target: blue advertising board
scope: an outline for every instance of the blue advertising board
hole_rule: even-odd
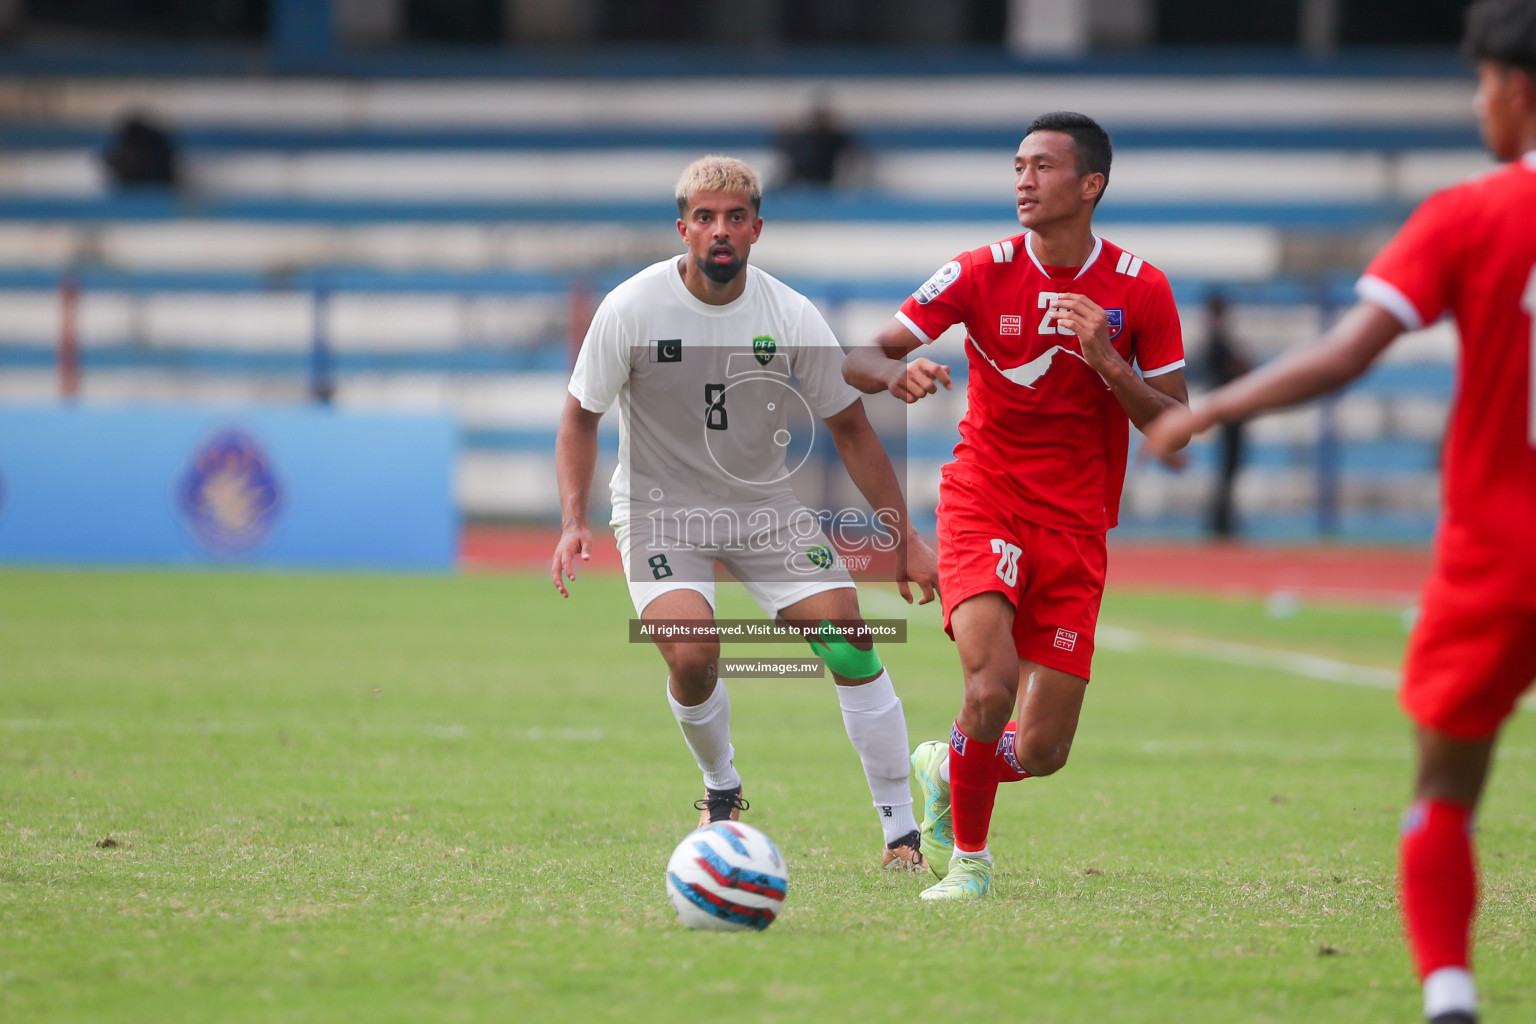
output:
[[[325,408],[0,405],[0,561],[45,563],[216,564],[444,570],[454,563],[458,525],[452,497],[457,428],[447,416],[358,413]]]

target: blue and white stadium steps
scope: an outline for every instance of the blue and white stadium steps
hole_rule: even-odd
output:
[[[1230,293],[1236,335],[1260,358],[1308,338],[1348,297],[1347,282],[1284,283],[1296,237],[1385,235],[1423,194],[1485,168],[1470,113],[1471,77],[1381,66],[1359,75],[1292,74],[1256,64],[1254,74],[1041,74],[845,74],[819,77],[385,80],[6,78],[0,93],[0,399],[49,399],[57,389],[52,356],[67,317],[59,286],[66,270],[79,288],[72,319],[82,350],[85,400],[302,400],[315,336],[326,339],[343,405],[451,409],[465,428],[459,503],[470,516],[548,517],[555,508],[548,433],[561,407],[570,324],[606,287],[677,248],[670,191],[681,167],[704,150],[729,151],[758,163],[769,176],[765,231],[753,261],[812,295],[845,341],[869,336],[909,290],[954,253],[1012,233],[1010,158],[1024,117],[1051,108],[1081,109],[1100,118],[1116,137],[1116,162],[1098,229],[1173,276],[1194,364],[1204,335],[1202,300],[1213,285]],[[1332,412],[1343,447],[1345,512],[1379,510],[1390,531],[1421,531],[1434,502],[1435,456],[1450,385],[1454,338],[1442,327],[1407,339]],[[772,138],[816,97],[825,97],[858,137],[864,156],[851,183],[827,194],[781,190]],[[1317,487],[1313,455],[1322,413],[1311,409],[1258,423],[1240,501],[1306,516]],[[149,111],[172,127],[182,152],[185,186],[176,197],[114,194],[98,162],[113,123],[127,111]],[[1194,523],[1209,476],[1199,455],[1194,485],[1140,466],[1126,488],[1129,524]],[[951,443],[964,398],[957,392],[914,406],[909,424],[915,505]],[[954,335],[935,350],[952,363],[964,362]]]

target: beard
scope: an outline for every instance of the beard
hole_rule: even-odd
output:
[[[746,261],[741,258],[735,258],[725,263],[719,263],[709,259],[701,259],[695,258],[695,263],[704,275],[717,284],[725,284],[731,282],[743,269]]]

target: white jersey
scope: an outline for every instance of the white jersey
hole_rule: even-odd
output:
[[[770,275],[749,265],[743,295],[725,306],[710,305],[693,296],[683,284],[678,257],[648,267],[616,287],[599,305],[575,364],[568,390],[586,410],[602,414],[617,401],[621,415],[619,461],[611,482],[615,523],[654,507],[713,509],[759,504],[793,493],[791,482],[823,420],[849,407],[861,395],[840,376],[843,353],[826,320],[809,300]]]

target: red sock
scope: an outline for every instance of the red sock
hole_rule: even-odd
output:
[[[950,797],[956,850],[975,853],[985,848],[998,784],[997,761],[997,742],[983,743],[965,736],[956,721],[952,728],[950,756]]]
[[[1419,800],[1412,805],[1406,815],[1400,845],[1401,902],[1409,943],[1420,980],[1445,966],[1469,969],[1470,934],[1477,901],[1476,861],[1471,837],[1472,809],[1457,804],[1433,800]]]
[[[999,743],[998,772],[1000,782],[1017,782],[1032,776],[1020,766],[1016,756],[1016,745],[1018,724],[1016,720],[1009,722]]]

